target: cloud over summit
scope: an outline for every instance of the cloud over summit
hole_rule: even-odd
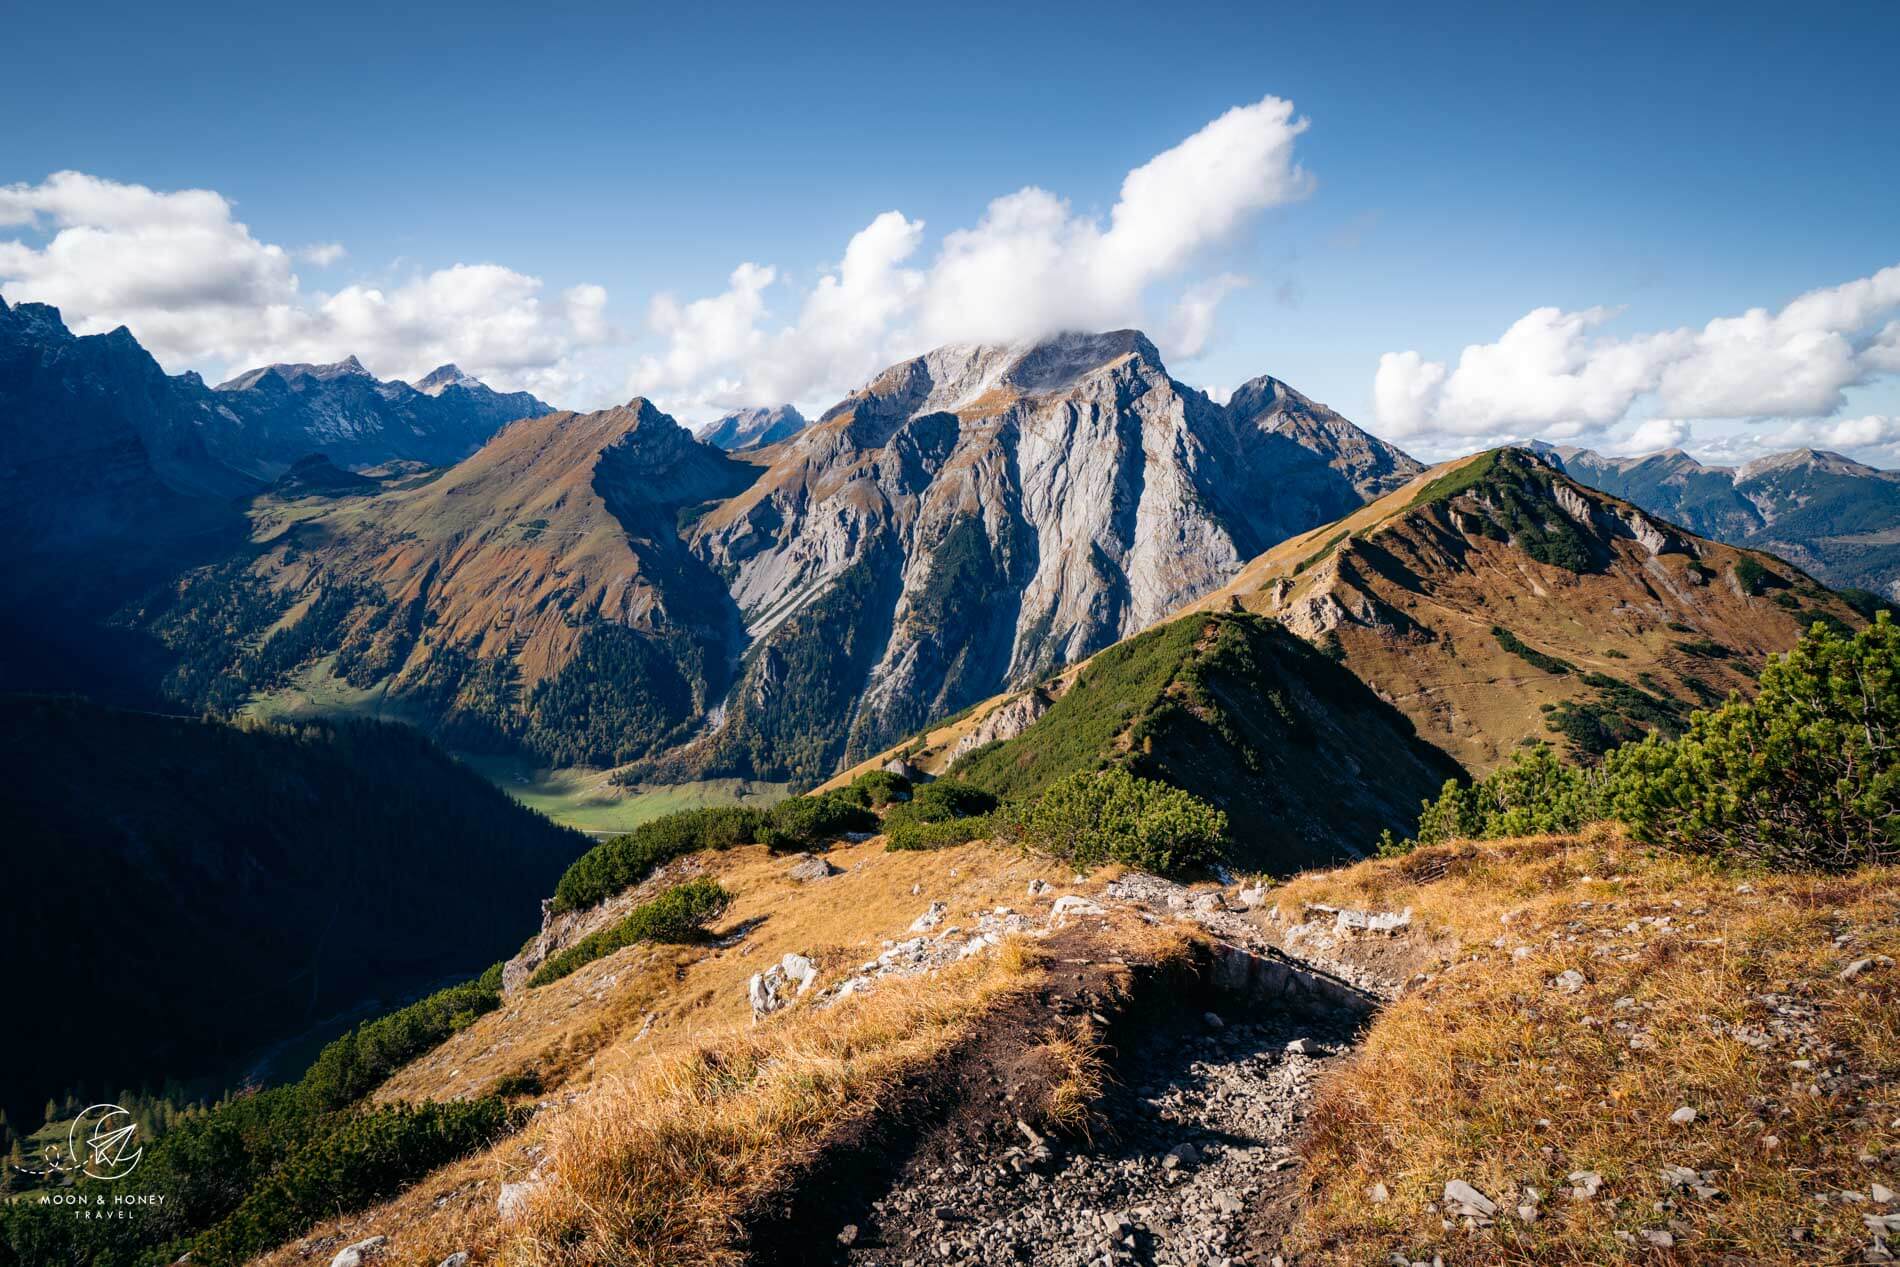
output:
[[[1305,197],[1314,181],[1295,159],[1294,142],[1309,126],[1288,101],[1271,96],[1228,111],[1174,147],[1127,173],[1117,201],[1105,218],[1080,213],[1058,194],[1032,185],[993,199],[975,225],[946,232],[932,257],[920,260],[926,226],[895,210],[882,213],[851,238],[838,265],[803,296],[791,321],[772,329],[767,319],[776,270],[753,263],[741,264],[721,294],[688,302],[664,295],[653,303],[648,323],[666,347],[636,364],[629,386],[682,408],[719,408],[838,395],[889,361],[947,342],[1014,340],[1071,328],[1098,329],[1150,323],[1155,290],[1174,285],[1182,288],[1163,328],[1175,355],[1195,356],[1211,337],[1220,298],[1247,280],[1231,273],[1195,278],[1191,272],[1207,250],[1232,238],[1264,210]]]

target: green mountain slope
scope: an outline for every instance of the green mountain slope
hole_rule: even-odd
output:
[[[1183,788],[1227,812],[1238,864],[1281,872],[1367,849],[1386,826],[1397,830],[1416,816],[1416,803],[1459,771],[1447,756],[1416,738],[1410,722],[1342,668],[1270,620],[1237,611],[1186,617],[1131,638],[1096,655],[1036,722],[1012,739],[975,749],[953,768],[956,776],[1005,798],[1025,798],[1072,772],[1115,766]]]

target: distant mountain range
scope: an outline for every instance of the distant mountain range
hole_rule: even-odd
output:
[[[229,552],[247,532],[240,504],[303,458],[318,453],[348,467],[447,463],[469,455],[508,421],[550,409],[528,393],[499,394],[447,365],[416,386],[374,379],[353,358],[330,366],[279,365],[254,370],[213,390],[194,373],[168,376],[123,326],[103,335],[73,336],[52,306],[0,302],[0,535],[10,558],[0,589],[0,645],[39,665],[63,660],[69,618],[93,620],[154,579]],[[28,681],[10,663],[0,680]]]
[[[1866,589],[1900,601],[1900,472],[1879,470],[1835,453],[1807,448],[1767,456],[1738,467],[1707,466],[1678,449],[1640,457],[1616,458],[1569,446],[1537,446],[1574,478],[1718,540],[1776,553],[1836,586]]]
[[[1698,582],[1735,573],[1737,556],[1669,526],[1766,550],[1839,579],[1847,551],[1877,573],[1898,483],[1887,474],[1814,453],[1725,472],[1677,455],[1620,463],[1578,450],[1541,450],[1584,484],[1618,484],[1633,505],[1603,501],[1530,455],[1501,459],[1481,489],[1415,506],[1384,502],[1425,468],[1277,379],[1257,377],[1221,404],[1172,378],[1150,340],[1134,330],[942,348],[891,367],[810,423],[790,407],[739,412],[693,435],[647,401],[582,415],[491,392],[449,365],[414,385],[377,381],[358,364],[265,366],[215,388],[162,373],[126,331],[74,339],[50,308],[0,308],[0,484],[10,491],[0,522],[16,550],[8,623],[69,590],[95,596],[85,616],[113,631],[111,663],[144,674],[176,707],[230,713],[261,699],[296,712],[344,706],[411,721],[460,750],[522,752],[551,765],[628,766],[627,777],[660,783],[729,775],[811,783],[989,695],[1020,690],[1213,594],[1258,607],[1346,660],[1466,764],[1487,767],[1546,720],[1504,715],[1450,683],[1531,681],[1493,627],[1575,665],[1585,650],[1557,628],[1596,629],[1607,611],[1642,611],[1643,637],[1610,643],[1639,676],[1623,686],[1684,701],[1743,684],[1763,653],[1790,643],[1797,616],[1851,617],[1801,574],[1763,555],[1774,582]],[[82,657],[63,608],[13,657],[16,680]],[[1585,736],[1594,662],[1555,691],[1515,691]],[[1710,664],[1677,664],[1672,646],[1701,638],[1733,653]],[[1582,566],[1526,569],[1554,539]],[[1661,580],[1662,556],[1695,560],[1690,577]],[[1369,502],[1381,508],[1374,550],[1358,525]],[[1284,595],[1259,607],[1264,558]],[[1629,540],[1680,544],[1626,559]],[[1699,631],[1695,639],[1653,633],[1655,624]]]
[[[1146,337],[1130,331],[992,347],[950,347],[893,367],[786,441],[731,454],[697,439],[646,401],[592,414],[555,414],[511,423],[471,458],[426,481],[395,479],[353,494],[314,468],[253,502],[251,547],[132,613],[132,625],[160,641],[177,664],[167,689],[189,707],[232,708],[258,693],[345,689],[422,724],[457,747],[524,749],[551,763],[643,763],[644,776],[664,780],[726,774],[818,781],[848,755],[870,751],[926,721],[1114,642],[1230,578],[1247,559],[1285,535],[1345,513],[1421,470],[1410,458],[1271,378],[1248,383],[1225,407],[1172,379]]]
[[[553,412],[552,407],[528,393],[499,393],[448,363],[414,384],[376,379],[353,356],[332,365],[275,364],[250,371],[219,385],[210,399],[212,412],[224,420],[204,425],[208,448],[213,455],[247,473],[273,477],[296,458],[319,453],[344,466],[367,467],[400,460],[439,466],[466,457],[509,421]]]

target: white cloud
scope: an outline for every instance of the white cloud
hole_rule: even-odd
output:
[[[629,379],[631,389],[653,393],[673,408],[718,407],[796,400],[825,403],[893,359],[951,341],[1008,341],[1069,328],[1095,329],[1144,323],[1152,290],[1182,284],[1167,332],[1172,351],[1189,358],[1207,344],[1220,298],[1246,280],[1231,274],[1192,280],[1185,275],[1208,249],[1230,239],[1263,210],[1304,197],[1314,182],[1294,160],[1294,141],[1308,126],[1285,101],[1271,96],[1227,112],[1187,139],[1128,173],[1106,218],[1077,213],[1060,196],[1032,185],[993,200],[975,225],[948,232],[928,264],[911,266],[923,240],[923,223],[886,211],[852,238],[839,265],[802,298],[795,321],[774,331],[763,330],[772,270],[742,265],[723,294],[685,304],[668,295],[656,301],[648,324],[668,343],[663,353],[642,360]]]
[[[575,286],[555,304],[542,302],[540,280],[494,264],[460,264],[381,285],[359,281],[330,294],[302,292],[292,259],[329,267],[344,258],[344,247],[330,242],[292,251],[256,238],[222,195],[210,190],[159,191],[64,171],[40,183],[0,186],[0,225],[21,226],[45,239],[39,246],[18,238],[0,241],[0,286],[11,300],[53,303],[79,333],[98,333],[123,324],[168,368],[230,372],[277,360],[332,361],[354,353],[384,377],[413,378],[450,359],[498,386],[557,392],[574,386],[576,351],[611,337],[604,318],[605,291],[596,285]]]
[[[1643,421],[1626,437],[1609,446],[1610,452],[1633,455],[1645,455],[1664,450],[1683,447],[1693,434],[1690,424],[1679,419],[1651,418]]]
[[[1900,368],[1900,320],[1879,324],[1900,307],[1900,265],[1859,280],[1807,293],[1774,313],[1762,308],[1710,321],[1702,329],[1683,328],[1619,338],[1598,333],[1617,314],[1602,307],[1573,312],[1541,307],[1515,322],[1496,343],[1468,345],[1453,368],[1410,351],[1382,355],[1374,380],[1375,409],[1388,435],[1472,435],[1505,427],[1534,428],[1556,436],[1624,421],[1641,401],[1652,401],[1665,417],[1751,419],[1831,414],[1844,407],[1846,388]]]
[[[1769,437],[1768,448],[1775,449],[1809,447],[1836,450],[1886,450],[1890,454],[1900,454],[1900,416],[1869,415],[1858,418],[1837,420],[1813,420],[1794,423]]]
[[[296,252],[298,257],[318,267],[329,267],[341,261],[347,254],[346,248],[340,243],[331,242],[308,245]]]
[[[1176,302],[1160,340],[1163,352],[1172,359],[1193,360],[1205,351],[1214,333],[1219,305],[1226,295],[1249,284],[1247,278],[1228,272],[1187,287]]]

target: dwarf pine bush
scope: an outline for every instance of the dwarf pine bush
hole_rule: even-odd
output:
[[[1883,610],[1869,626],[1849,637],[1817,622],[1790,653],[1769,660],[1754,700],[1732,697],[1715,709],[1695,713],[1678,739],[1655,735],[1612,751],[1596,770],[1566,765],[1546,746],[1518,754],[1511,763],[1468,787],[1448,782],[1438,800],[1422,807],[1418,842],[1572,831],[1592,820],[1619,819],[1639,841],[1776,868],[1847,869],[1861,864],[1900,862],[1900,629]]]
[[[1049,785],[1037,799],[1018,809],[1016,828],[1026,846],[1085,868],[1112,861],[1165,876],[1218,860],[1227,832],[1226,814],[1179,788],[1113,767],[1099,772],[1078,772]]]

